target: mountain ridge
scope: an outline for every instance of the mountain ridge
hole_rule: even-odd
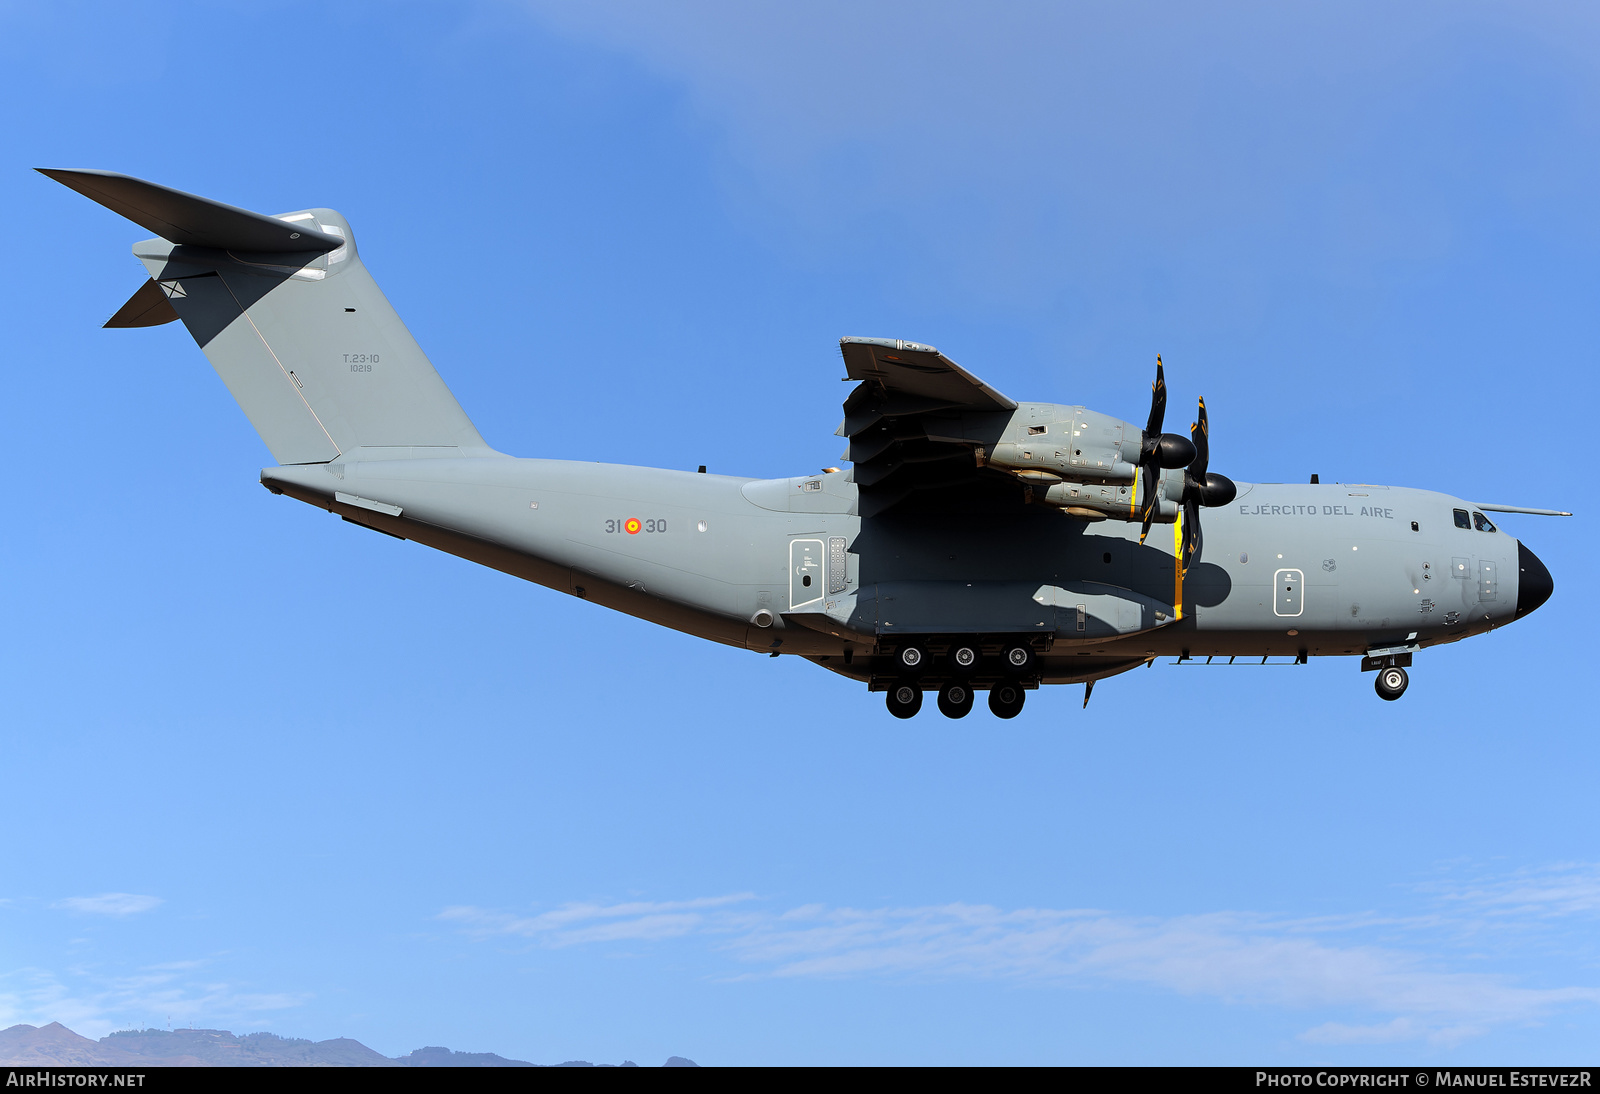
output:
[[[285,1067],[464,1067],[639,1066],[628,1060],[617,1066],[576,1060],[547,1065],[505,1058],[494,1053],[459,1052],[440,1046],[427,1046],[391,1059],[349,1037],[315,1041],[256,1032],[236,1037],[231,1031],[206,1029],[153,1029],[117,1031],[95,1041],[78,1034],[56,1021],[40,1027],[20,1023],[0,1030],[0,1066],[107,1067]],[[684,1057],[672,1056],[661,1066],[700,1066]]]

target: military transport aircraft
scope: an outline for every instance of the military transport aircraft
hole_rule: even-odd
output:
[[[994,715],[1011,719],[1039,685],[1094,682],[1174,654],[1181,660],[1356,655],[1388,701],[1404,693],[1414,653],[1500,627],[1537,609],[1554,591],[1550,572],[1528,548],[1498,528],[1486,513],[1569,514],[1467,501],[1431,491],[1374,485],[1236,483],[1209,470],[1205,402],[1189,437],[1163,432],[1166,390],[1160,358],[1145,427],[1077,406],[1018,402],[989,387],[928,344],[851,336],[840,343],[848,378],[858,382],[844,402],[845,470],[766,480],[595,463],[506,457],[486,444],[363,266],[348,221],[328,208],[266,216],[108,171],[48,170],[42,172],[158,235],[132,248],[151,276],[105,326],[138,327],[182,320],[279,463],[260,472],[262,485],[376,531],[427,545],[634,616],[739,648],[800,657],[886,693],[890,713],[911,718],[932,690],[944,715],[964,717],[982,690]]]

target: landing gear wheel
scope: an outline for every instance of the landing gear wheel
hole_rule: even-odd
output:
[[[912,684],[900,684],[891,689],[887,694],[887,705],[889,712],[897,718],[906,719],[912,718],[920,711],[922,704],[922,691]]]
[[[1024,703],[1025,693],[1019,685],[1007,683],[1001,683],[992,688],[989,693],[989,708],[997,718],[1008,719],[1016,717],[1021,711]]]
[[[1394,701],[1401,697],[1408,687],[1408,676],[1404,669],[1396,666],[1382,669],[1378,672],[1375,689],[1379,697],[1387,701]]]
[[[1033,667],[1035,659],[1034,651],[1030,646],[1020,643],[1007,646],[1004,651],[1002,659],[1005,669],[1010,673],[1018,676],[1027,674]]]
[[[962,718],[970,712],[973,706],[974,694],[970,686],[964,683],[955,683],[944,686],[938,694],[937,704],[941,713],[952,719]]]
[[[952,643],[947,656],[951,670],[958,675],[968,675],[977,669],[981,656],[981,651],[976,642],[959,640]]]
[[[927,656],[921,647],[913,645],[908,645],[899,649],[895,656],[896,665],[902,672],[914,674],[922,671],[927,660]]]

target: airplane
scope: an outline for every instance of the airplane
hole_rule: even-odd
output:
[[[800,657],[885,694],[889,713],[910,719],[931,690],[946,717],[965,717],[982,690],[994,716],[1016,718],[1029,692],[1047,684],[1084,684],[1085,707],[1096,682],[1173,655],[1181,661],[1357,656],[1385,701],[1402,696],[1415,653],[1499,628],[1536,610],[1554,592],[1544,563],[1486,514],[1572,515],[1564,512],[1468,501],[1438,492],[1382,485],[1237,483],[1209,469],[1209,423],[1203,398],[1189,436],[1163,432],[1167,392],[1160,357],[1144,427],[1079,406],[1013,401],[925,343],[849,336],[839,342],[850,390],[839,430],[849,468],[771,479],[549,459],[512,458],[487,445],[364,267],[349,222],[325,207],[267,216],[110,171],[39,170],[157,235],[132,246],[150,276],[104,326],[142,327],[182,321],[278,462],[260,472],[262,486],[377,532],[426,545],[605,607],[740,649]]]

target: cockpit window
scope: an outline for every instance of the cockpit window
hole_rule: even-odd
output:
[[[1497,531],[1496,527],[1482,513],[1474,511],[1472,515],[1475,528],[1479,531],[1489,532],[1493,532]]]
[[[1455,509],[1453,511],[1455,527],[1470,530],[1471,524],[1467,510]]]

